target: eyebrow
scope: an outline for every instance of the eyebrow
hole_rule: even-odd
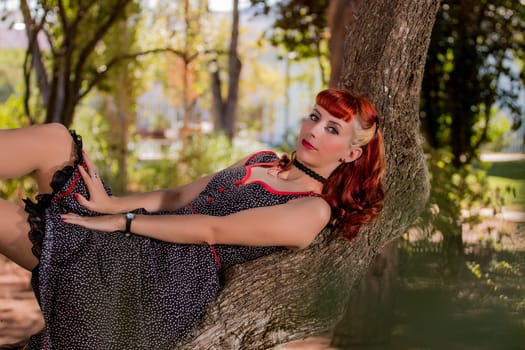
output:
[[[343,126],[339,123],[335,121],[328,121],[328,123],[334,124],[340,127],[341,127]]]
[[[342,128],[342,125],[336,121],[329,120],[328,123],[334,124],[339,127]],[[320,116],[322,116],[322,113],[314,106],[312,110],[312,111],[316,113]]]

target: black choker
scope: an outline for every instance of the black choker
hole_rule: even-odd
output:
[[[293,165],[306,174],[316,180],[322,183],[322,184],[326,183],[327,179],[324,177],[315,172],[314,171],[298,161],[297,159],[293,159]]]

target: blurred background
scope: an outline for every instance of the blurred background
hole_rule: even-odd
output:
[[[224,167],[257,149],[268,148],[287,153],[293,149],[299,125],[312,106],[316,91],[337,84],[346,25],[356,20],[355,11],[363,0],[244,0],[122,0],[65,2],[54,1],[0,0],[0,129],[59,121],[82,135],[86,149],[115,194],[177,186]],[[525,50],[525,0],[443,0],[436,20],[429,49],[421,95],[419,125],[431,178],[431,196],[422,215],[399,241],[391,310],[383,317],[391,319],[386,330],[389,342],[380,348],[407,349],[525,349],[525,114],[524,66]],[[29,283],[29,274],[0,256],[0,345],[20,341],[43,326]],[[16,201],[35,194],[35,183],[29,178],[0,181],[2,198]]]

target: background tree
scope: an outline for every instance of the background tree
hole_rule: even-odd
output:
[[[134,0],[114,0],[103,2],[70,2],[67,6],[61,1],[46,0],[37,2],[34,7],[30,7],[27,0],[20,0],[20,8],[26,27],[29,43],[24,64],[25,90],[25,107],[26,113],[31,119],[31,123],[35,122],[30,104],[32,94],[31,87],[31,76],[35,73],[41,104],[45,111],[45,122],[60,122],[67,126],[71,124],[77,104],[105,75],[110,66],[109,62],[97,62],[97,47],[110,28],[123,18],[124,10]],[[36,39],[41,32],[45,33],[50,48],[47,52],[43,50]]]
[[[205,48],[203,28],[208,13],[206,0],[195,1],[185,0],[178,2],[169,2],[163,3],[160,10],[164,12],[167,30],[170,34],[172,45],[177,47],[181,54],[175,54],[171,52],[166,52],[167,74],[167,93],[171,96],[174,106],[178,107],[182,116],[182,123],[180,133],[184,148],[190,135],[196,132],[190,123],[199,123],[197,103],[207,89],[202,88],[208,80],[203,76],[207,74],[205,62],[210,57],[202,58],[212,48]]]
[[[283,253],[263,258],[232,268],[225,272],[225,286],[218,298],[209,308],[201,324],[194,332],[194,337],[183,348],[269,348],[281,343],[331,330],[341,316],[351,291],[367,269],[374,256],[387,242],[401,235],[422,209],[428,194],[428,178],[418,131],[418,116],[419,96],[425,57],[432,26],[440,2],[430,0],[414,2],[409,0],[384,1],[375,0],[366,2],[360,10],[358,25],[352,25],[347,37],[341,85],[364,94],[375,101],[381,112],[384,129],[388,168],[385,178],[386,204],[379,220],[363,228],[356,240],[349,244],[334,232],[325,231],[306,251]]]
[[[135,73],[140,67],[136,60],[127,60],[107,73],[107,79],[102,80],[98,88],[100,95],[101,113],[108,125],[107,132],[97,133],[99,147],[107,147],[106,151],[99,155],[92,154],[94,158],[99,160],[98,168],[112,189],[114,194],[121,194],[126,193],[126,187],[128,183],[127,171],[129,154],[128,145],[131,139],[131,135],[135,130],[134,126],[136,122],[135,103],[139,90],[139,83]],[[129,50],[136,47],[137,21],[133,21],[139,11],[139,6],[131,6],[125,9],[127,21],[120,21],[111,28],[103,41],[106,49],[103,55],[109,60],[114,57],[124,54],[123,49]],[[107,145],[101,145],[106,141]]]
[[[271,4],[266,0],[251,0],[251,5],[258,9],[257,14],[272,15],[275,19],[271,29],[264,33],[265,39],[269,41],[272,45],[283,47],[285,52],[284,57],[289,53],[293,53],[297,60],[304,60],[314,58],[318,61],[319,75],[323,86],[327,86],[328,76],[328,72],[325,66],[328,58],[328,39],[329,37],[326,18],[326,14],[330,0],[286,0]],[[343,35],[339,39],[343,40]]]
[[[525,78],[524,71],[517,65],[517,60],[523,60],[525,53],[525,5],[522,1],[502,0],[467,0],[457,1],[443,0],[433,31],[426,64],[421,105],[421,119],[427,142],[432,149],[449,148],[453,155],[453,164],[456,168],[469,163],[478,156],[480,146],[490,140],[489,129],[490,120],[495,115],[494,107],[506,109],[515,120],[514,129],[520,127],[522,110],[518,103],[518,95],[524,88]]]
[[[216,58],[214,62],[215,68],[212,72],[212,89],[216,126],[220,131],[224,132],[227,137],[232,140],[234,136],[235,119],[237,107],[239,90],[239,81],[242,65],[238,52],[239,28],[239,0],[233,0],[232,19],[232,27],[229,45],[227,67],[227,88],[223,88],[224,82],[219,65],[220,60]]]

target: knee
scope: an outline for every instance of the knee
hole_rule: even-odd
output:
[[[45,149],[48,154],[48,158],[50,157],[54,159],[54,162],[69,161],[72,154],[73,141],[70,132],[63,124],[57,123],[42,124],[43,132],[42,148]],[[47,158],[46,162],[47,165]]]
[[[70,138],[69,130],[62,124],[57,122],[52,122],[54,123],[43,124],[42,127],[45,127],[48,131],[49,132],[59,137],[63,137],[66,136]]]
[[[45,124],[41,126],[46,129],[46,133],[49,138],[53,140],[55,144],[60,144],[64,143],[67,144],[71,144],[71,135],[68,129],[62,124],[57,122]]]

